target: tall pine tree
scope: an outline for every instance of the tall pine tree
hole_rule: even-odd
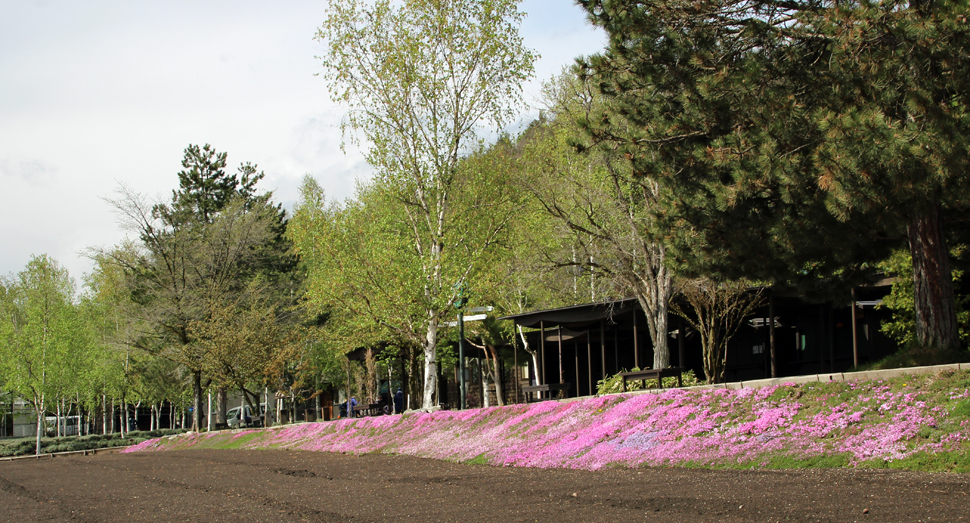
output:
[[[593,78],[610,101],[613,109],[585,122],[592,138],[623,144],[635,171],[658,178],[671,195],[664,210],[676,254],[697,269],[728,275],[780,279],[841,276],[882,257],[894,243],[907,242],[914,259],[918,342],[926,351],[941,352],[959,347],[950,270],[943,233],[947,214],[965,210],[968,180],[970,49],[966,2],[843,2],[832,0],[785,1],[580,0],[593,22],[611,34],[606,52],[581,61],[580,72]]]

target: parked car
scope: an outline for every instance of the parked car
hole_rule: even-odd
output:
[[[260,404],[258,416],[253,417],[250,405],[245,405],[228,410],[226,418],[227,424],[230,428],[235,428],[257,426],[262,426],[263,420],[263,415],[265,411],[265,403]]]

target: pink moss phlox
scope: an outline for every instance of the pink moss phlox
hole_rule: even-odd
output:
[[[809,400],[801,397],[799,386],[787,384],[755,389],[674,390],[590,398],[563,403],[551,401],[501,407],[375,417],[319,423],[308,423],[264,430],[186,436],[143,442],[128,451],[146,451],[236,444],[242,448],[271,448],[352,453],[385,452],[459,461],[482,459],[494,465],[596,469],[612,465],[667,465],[737,463],[767,463],[771,456],[780,455],[802,458],[842,453],[852,457],[854,465],[870,459],[897,460],[917,452],[959,448],[970,442],[969,420],[951,420],[951,410],[941,405],[929,405],[918,392],[894,392],[889,385],[878,383],[850,383],[848,387],[860,394],[852,404],[842,403],[837,394],[820,394]],[[926,430],[946,422],[960,430],[927,439]],[[970,397],[970,389],[948,394],[953,402]]]

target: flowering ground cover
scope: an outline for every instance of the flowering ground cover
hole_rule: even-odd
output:
[[[560,403],[555,401],[460,411],[444,411],[292,425],[267,429],[193,434],[150,440],[131,448],[127,452],[211,448],[278,449],[355,453],[388,453],[501,466],[591,469],[607,467],[665,466],[735,468],[762,467],[777,468],[863,466],[970,472],[970,372],[944,371],[938,374],[859,382],[788,384],[755,389],[667,390],[663,392],[605,396]]]

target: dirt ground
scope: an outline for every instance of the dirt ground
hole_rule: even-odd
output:
[[[723,471],[657,468],[586,471],[503,468],[459,464],[400,456],[376,455],[355,456],[312,452],[207,450],[195,451],[122,454],[112,453],[0,462],[0,521],[23,523],[39,521],[124,522],[159,521],[204,521],[263,522],[273,521],[370,522],[399,521],[590,522],[605,521],[688,522],[912,522],[921,521],[970,522],[970,476],[857,470]]]

